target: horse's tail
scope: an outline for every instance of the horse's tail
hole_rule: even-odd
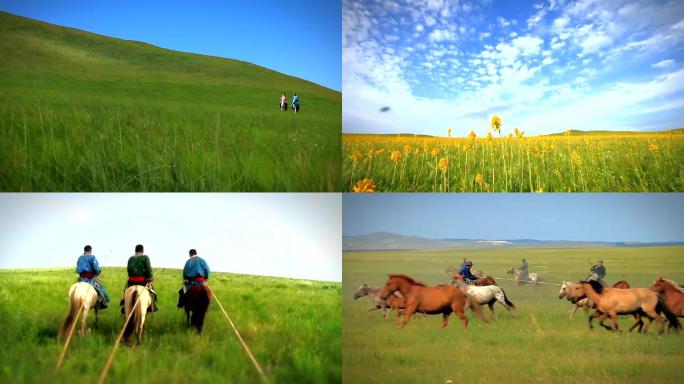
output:
[[[504,297],[504,300],[506,304],[512,308],[515,308],[515,306],[507,297],[502,287],[501,290],[501,291]]]
[[[211,297],[209,292],[207,288],[202,285],[194,299],[198,300],[194,305],[194,309],[191,316],[191,325],[197,329],[198,333],[201,333],[206,313],[207,313],[210,302]]]
[[[677,333],[681,329],[681,325],[679,321],[677,316],[670,310],[666,303],[663,295],[658,295],[658,303],[656,309],[657,313],[660,309],[661,310],[670,324],[669,327]]]
[[[474,312],[478,318],[482,321],[486,323],[488,323],[488,321],[484,315],[480,304],[473,298],[470,295],[466,294],[466,306],[469,306],[472,312]]]
[[[125,307],[131,305],[130,312],[131,310],[130,318],[125,328],[123,335],[123,340],[128,340],[134,332],[136,328],[137,312],[136,314],[135,307],[136,301],[138,297],[138,291],[134,289],[131,295],[130,303],[125,303]],[[124,311],[127,312],[129,311]]]
[[[59,338],[62,339],[66,336],[75,321],[79,311],[82,305],[78,297],[76,297],[75,290],[70,291],[70,301],[71,305],[70,310],[60,330],[59,334]]]

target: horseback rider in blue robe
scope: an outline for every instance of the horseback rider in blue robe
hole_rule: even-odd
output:
[[[177,307],[181,309],[184,305],[184,300],[185,294],[190,287],[194,285],[205,285],[208,278],[209,280],[210,270],[205,260],[197,256],[197,252],[194,248],[189,251],[189,260],[186,261],[183,271],[183,277],[184,279],[182,287],[179,291],[179,298]]]
[[[477,280],[477,276],[473,275],[471,271],[471,268],[473,264],[472,261],[468,260],[463,267],[459,270],[459,274],[464,276],[464,279],[466,283],[470,283],[472,281]]]
[[[299,107],[299,97],[295,92],[292,99],[292,109],[296,112],[298,111]]]
[[[98,309],[104,309],[108,307],[110,299],[103,284],[99,280],[97,277],[102,273],[96,258],[92,253],[92,248],[89,244],[84,247],[84,254],[78,258],[76,271],[79,275],[78,281],[87,283],[92,285],[98,294]]]

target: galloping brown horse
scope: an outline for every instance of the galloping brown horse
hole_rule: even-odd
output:
[[[482,286],[497,285],[495,281],[492,276],[488,275],[486,277],[477,279],[472,281],[471,284],[477,286]]]
[[[670,280],[661,278],[660,278],[654,282],[650,289],[660,294],[664,295],[665,303],[669,309],[675,315],[678,317],[684,317],[684,289],[676,283]],[[674,324],[670,320],[670,328],[678,329],[680,325]]]
[[[656,293],[645,288],[618,289],[614,288],[606,288],[596,281],[582,281],[578,284],[573,286],[568,294],[571,299],[579,299],[586,296],[596,305],[596,311],[589,318],[589,327],[593,330],[592,320],[596,317],[601,317],[600,325],[609,330],[618,330],[617,316],[628,314],[640,314],[649,317],[649,322],[646,326],[646,332],[655,318],[659,326],[658,332],[662,334],[665,319],[658,313],[658,309],[661,309],[669,319],[672,315],[666,306],[662,305],[661,301]],[[609,317],[613,326],[610,328],[603,324],[604,317]]]
[[[205,316],[208,310],[211,299],[211,294],[205,285],[192,285],[185,294],[184,301],[184,305],[188,327],[189,325],[196,329],[198,333],[201,333]]]
[[[461,320],[465,331],[468,325],[468,320],[464,313],[467,304],[482,321],[486,323],[487,321],[482,312],[480,304],[464,292],[456,287],[448,285],[442,285],[434,287],[428,287],[423,283],[415,280],[408,276],[400,274],[391,274],[380,296],[382,299],[386,299],[389,295],[396,291],[400,291],[402,295],[406,300],[406,307],[404,311],[405,316],[400,326],[402,328],[405,326],[415,312],[420,312],[428,314],[442,314],[443,318],[441,325],[442,329],[448,325],[448,318],[451,313],[455,313]]]

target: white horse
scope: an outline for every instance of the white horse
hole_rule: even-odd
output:
[[[127,345],[131,345],[130,338],[133,333],[136,333],[138,344],[141,344],[143,340],[143,333],[145,318],[148,308],[151,308],[152,304],[152,297],[147,287],[138,285],[134,285],[127,288],[124,293],[124,302],[125,318],[128,319],[130,315],[129,321],[126,326],[123,336],[124,341]]]
[[[374,307],[369,308],[368,311],[374,311],[372,310],[382,309],[384,314],[382,318],[387,319],[388,312],[391,308],[397,310],[397,314],[399,314],[399,310],[405,308],[405,300],[399,291],[396,291],[385,300],[379,297],[383,289],[384,288],[376,288],[369,284],[363,283],[354,294],[354,301],[364,296],[368,296],[373,301]]]
[[[586,297],[576,301],[574,301],[567,295],[575,284],[568,282],[563,281],[560,290],[559,295],[559,299],[562,299],[564,297],[573,304],[570,314],[569,319],[572,320],[574,314],[578,308],[583,308],[586,314],[588,315],[591,308],[594,308],[594,303],[587,298]]]
[[[87,332],[87,318],[91,308],[95,308],[96,326],[97,328],[99,321],[98,314],[98,310],[96,305],[98,297],[96,290],[90,284],[83,282],[77,282],[70,287],[69,296],[71,305],[69,313],[59,333],[59,338],[64,338],[70,331],[74,324],[78,315],[78,311],[82,309],[81,327],[80,334],[84,336]]]
[[[488,304],[492,316],[494,316],[494,305],[497,301],[509,311],[515,308],[514,304],[506,297],[504,290],[500,287],[495,285],[481,286],[476,286],[467,284],[461,279],[455,279],[455,285],[465,292],[477,301],[481,305]]]
[[[522,282],[523,283],[533,283],[536,285],[540,285],[542,281],[541,277],[536,273],[528,273],[528,280],[520,280],[521,271],[520,271],[514,267],[512,267],[507,270],[507,274],[511,274],[513,275],[516,286],[520,286]]]

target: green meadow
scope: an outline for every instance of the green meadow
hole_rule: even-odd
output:
[[[340,165],[341,93],[304,80],[241,61],[173,51],[138,42],[116,39],[36,21],[0,12],[0,134],[3,139],[3,149],[0,153],[0,191],[340,191]],[[301,113],[281,112],[277,106],[282,92],[301,95]]]
[[[572,320],[567,319],[572,305],[567,301],[558,299],[559,285],[514,287],[506,268],[519,265],[522,258],[527,258],[530,272],[538,273],[547,282],[578,281],[588,275],[591,261],[601,258],[606,259],[607,273],[606,281],[609,285],[625,278],[633,287],[648,287],[660,276],[684,283],[684,247],[643,247],[638,248],[523,248],[411,251],[344,252],[343,257],[343,381],[347,383],[382,383],[386,382],[439,383],[644,383],[681,382],[684,378],[681,366],[684,361],[684,341],[681,334],[656,334],[654,324],[648,334],[627,333],[627,329],[633,322],[632,317],[622,317],[620,327],[626,332],[612,333],[597,326],[593,332],[589,330],[585,313],[579,310]],[[465,332],[459,319],[452,315],[446,329],[440,329],[441,316],[415,316],[402,331],[395,326],[393,312],[390,320],[383,320],[380,311],[367,312],[372,303],[365,297],[354,302],[352,295],[361,283],[383,286],[389,273],[403,273],[432,285],[450,281],[445,269],[450,265],[458,266],[464,257],[474,261],[474,269],[493,275],[517,309],[510,314],[499,304],[495,305],[496,317],[486,324],[477,319],[471,311],[466,312],[471,324]],[[489,309],[483,307],[485,314],[489,315]]]
[[[341,283],[336,283],[220,273],[214,273],[210,281],[211,287],[272,383],[327,383],[341,381],[340,297]],[[126,279],[125,268],[104,268],[102,279],[112,299],[111,307],[101,312],[99,328],[83,338],[75,334],[61,369],[56,375],[52,373],[64,343],[57,340],[57,333],[69,310],[68,289],[75,282],[76,274],[70,269],[0,270],[0,277],[4,283],[0,288],[0,338],[4,341],[0,353],[0,382],[27,383],[55,382],[59,383],[96,382],[124,322],[118,306]],[[181,271],[173,269],[155,269],[155,287],[159,297],[159,311],[146,316],[144,341],[142,345],[120,346],[106,380],[112,383],[136,382],[155,383],[221,382],[248,383],[260,382],[258,374],[216,303],[211,302],[201,336],[186,328],[184,312],[176,308],[177,293],[181,280]],[[94,328],[94,312],[90,312],[89,325]]]

